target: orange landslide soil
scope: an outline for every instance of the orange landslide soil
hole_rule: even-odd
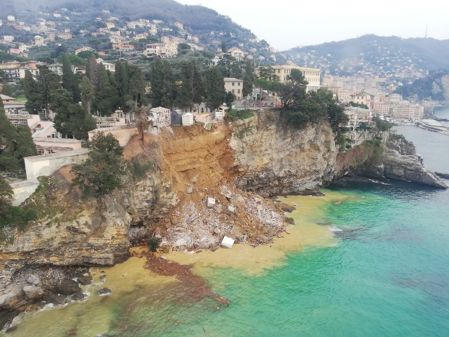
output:
[[[155,254],[148,252],[142,252],[140,256],[146,257],[146,268],[160,275],[167,276],[174,276],[184,284],[188,290],[187,295],[195,301],[199,301],[207,297],[211,298],[224,305],[228,306],[231,302],[229,300],[213,293],[213,292],[202,277],[193,274],[191,271],[192,266],[188,265],[182,265],[176,262],[169,261]]]

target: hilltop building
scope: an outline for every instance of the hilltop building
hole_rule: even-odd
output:
[[[314,68],[307,68],[294,65],[276,65],[271,67],[275,70],[275,75],[279,77],[279,82],[284,83],[288,82],[288,77],[293,69],[300,70],[308,83],[307,87],[307,91],[316,90],[320,89],[320,77],[321,73],[320,69]]]

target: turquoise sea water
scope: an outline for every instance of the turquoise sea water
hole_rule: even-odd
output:
[[[176,296],[184,290],[175,286],[155,295],[147,291],[137,289],[124,294],[120,302],[112,307],[114,319],[105,333],[109,336],[131,337],[158,336],[314,336],[350,337],[407,336],[449,336],[449,192],[406,183],[373,184],[369,183],[349,183],[332,186],[330,190],[355,198],[339,203],[329,203],[324,206],[324,215],[317,216],[316,222],[323,226],[336,226],[341,232],[335,232],[336,244],[328,247],[309,247],[289,254],[283,266],[273,268],[258,276],[251,275],[232,269],[214,269],[206,279],[216,292],[232,301],[231,306],[218,308],[214,301],[208,300],[195,303],[179,302]],[[418,151],[431,169],[449,173],[449,137],[411,127],[398,127],[399,132],[416,143]],[[94,337],[73,329],[71,334],[62,328],[65,322],[54,322],[45,335],[49,337],[70,336]],[[21,325],[13,335],[20,336]],[[79,310],[80,317],[90,313]],[[104,298],[103,306],[108,306],[108,299]],[[96,318],[91,317],[93,326]]]

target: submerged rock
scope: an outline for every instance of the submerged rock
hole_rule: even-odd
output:
[[[112,290],[106,287],[104,288],[103,288],[97,291],[97,293],[99,296],[103,296],[108,295],[112,293]]]

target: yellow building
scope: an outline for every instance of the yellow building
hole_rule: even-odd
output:
[[[243,81],[239,79],[235,78],[224,78],[224,84],[225,90],[227,93],[232,92],[236,97],[236,99],[243,99]]]
[[[276,65],[271,67],[274,69],[274,74],[279,77],[279,82],[284,83],[288,82],[288,77],[293,69],[297,69],[301,71],[308,83],[307,87],[307,91],[314,90],[318,90],[320,87],[320,69],[314,68],[310,68],[302,67],[294,65]]]

